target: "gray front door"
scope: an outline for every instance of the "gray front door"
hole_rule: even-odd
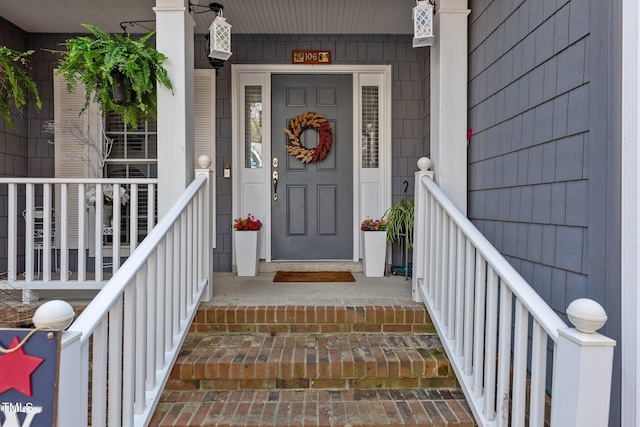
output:
[[[277,198],[272,197],[272,258],[276,260],[353,259],[353,158],[352,75],[273,75],[272,80],[272,157],[271,168],[278,173],[277,187],[272,183],[272,196],[277,190]],[[287,138],[284,131],[290,120],[307,112],[316,112],[326,118],[332,129],[333,141],[325,160],[304,164],[286,151]],[[300,134],[301,145],[307,148],[315,148],[319,142],[319,133],[314,129],[307,129]]]

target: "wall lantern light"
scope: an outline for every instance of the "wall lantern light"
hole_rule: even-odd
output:
[[[231,48],[231,26],[222,15],[223,6],[217,3],[211,3],[209,6],[217,15],[209,28],[210,44],[210,48],[208,56],[215,59],[220,59],[225,61],[232,55]]]
[[[416,5],[413,9],[414,32],[413,45],[414,48],[431,46],[434,40],[433,29],[433,19],[435,2],[434,4],[429,0],[418,0]]]
[[[231,47],[231,26],[222,15],[223,7],[220,3],[211,3],[207,6],[189,3],[191,12],[196,13],[214,12],[216,16],[209,28],[209,32],[206,36],[205,50],[209,60],[210,65],[218,72],[228,58],[232,56]],[[194,9],[197,7],[204,7],[209,10],[199,12]]]

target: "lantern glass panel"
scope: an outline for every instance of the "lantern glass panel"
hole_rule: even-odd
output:
[[[433,33],[433,6],[427,1],[418,1],[417,6],[413,8],[414,30],[413,47],[421,47],[432,46],[434,38]]]
[[[431,5],[426,2],[423,2],[427,4],[417,6],[413,9],[414,11],[414,37],[418,38],[431,36],[433,32],[432,30],[433,22],[433,10]]]

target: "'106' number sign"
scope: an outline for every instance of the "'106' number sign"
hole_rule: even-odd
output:
[[[331,64],[331,58],[330,51],[326,50],[293,50],[292,53],[292,64]]]

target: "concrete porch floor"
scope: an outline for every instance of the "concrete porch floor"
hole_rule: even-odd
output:
[[[212,275],[214,293],[213,300],[203,305],[240,305],[244,306],[259,305],[388,305],[411,303],[411,280],[406,280],[404,276],[392,276],[375,278],[365,277],[362,271],[351,271],[357,281],[353,282],[322,282],[318,283],[298,282],[272,282],[277,268],[272,271],[260,271],[256,277],[240,277],[231,272],[219,272]],[[27,311],[32,310],[44,302],[55,299],[62,299],[76,306],[84,306],[97,294],[97,290],[41,290],[37,291],[39,301],[30,306],[23,306]],[[21,290],[0,290],[0,306],[21,306]]]
[[[362,272],[351,272],[357,281],[336,283],[332,282],[315,283],[293,282],[273,282],[275,272],[260,272],[254,277],[239,277],[234,273],[213,273],[213,288],[214,296],[209,305],[323,305],[342,305],[363,304],[386,305],[411,302],[411,280],[405,280],[405,276],[392,276],[376,278],[365,277]]]

